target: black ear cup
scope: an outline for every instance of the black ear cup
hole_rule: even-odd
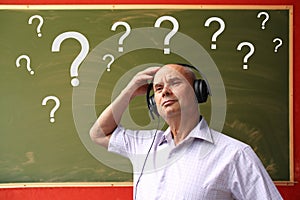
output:
[[[147,88],[146,99],[149,111],[150,111],[150,114],[153,120],[154,120],[154,113],[158,118],[159,116],[156,105],[154,98],[154,95],[150,95],[150,93],[153,87],[153,83],[150,83]]]
[[[194,81],[194,89],[196,97],[198,101],[198,103],[202,103],[206,102],[209,94],[208,85],[207,87],[206,81],[205,81],[201,79],[198,79]]]

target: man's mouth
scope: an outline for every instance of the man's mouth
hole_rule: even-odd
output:
[[[164,102],[163,100],[162,106],[167,106],[171,105],[177,101],[175,100],[165,100]]]

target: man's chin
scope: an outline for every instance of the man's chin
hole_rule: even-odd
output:
[[[178,111],[173,110],[169,109],[167,110],[166,110],[160,114],[162,118],[166,121],[171,120],[177,118],[181,116],[181,113]]]

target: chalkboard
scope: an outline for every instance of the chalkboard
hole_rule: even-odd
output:
[[[171,63],[191,63],[202,72],[198,76],[207,79],[212,93],[208,103],[200,105],[200,111],[209,123],[211,127],[251,145],[258,155],[274,181],[281,183],[293,182],[293,147],[292,72],[293,68],[292,57],[292,21],[293,11],[292,6],[171,6],[154,5],[150,6],[92,5],[94,6],[0,6],[0,45],[1,49],[0,70],[1,81],[0,160],[0,181],[2,186],[11,183],[79,183],[84,184],[92,182],[132,182],[132,169],[129,161],[121,156],[109,153],[104,149],[94,144],[89,137],[89,129],[102,111],[117,95],[136,72],[150,66]],[[140,96],[132,101],[122,120],[122,124],[129,128],[155,128],[158,122],[150,120],[144,96]],[[160,124],[160,128],[166,128],[165,124]]]

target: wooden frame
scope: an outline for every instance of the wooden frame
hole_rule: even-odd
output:
[[[289,165],[290,175],[288,181],[275,181],[276,185],[293,185],[294,181],[294,177],[293,144],[293,7],[289,5],[283,6],[274,5],[274,6],[266,5],[268,6],[244,5],[238,6],[224,5],[226,6],[218,5],[219,6],[213,5],[82,5],[74,6],[73,5],[71,9],[70,6],[58,5],[1,5],[0,10],[67,10],[93,10],[97,9],[106,10],[118,10],[153,9],[162,9],[198,10],[255,10],[281,10],[281,9],[289,11],[289,50],[288,48],[289,54],[289,94],[289,137]],[[60,183],[46,183],[41,182],[37,183],[8,183],[0,184],[0,187],[39,187],[72,186],[76,186],[80,185],[84,186],[88,186],[111,185],[109,186],[118,185],[130,185],[133,183],[123,182],[109,182],[105,183],[87,182],[78,182],[70,183],[72,182]]]

